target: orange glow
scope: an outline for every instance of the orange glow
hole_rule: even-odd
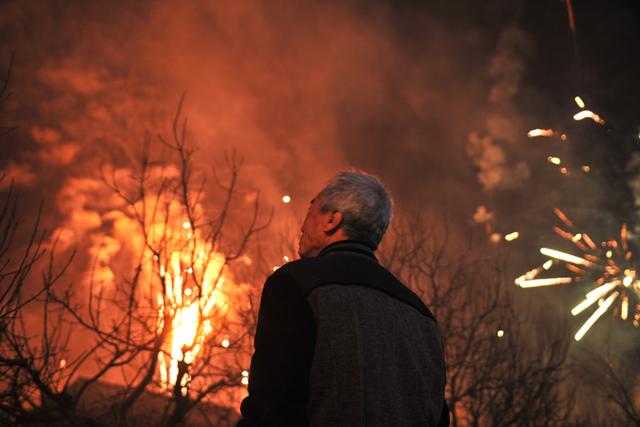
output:
[[[568,219],[564,212],[557,208],[554,208],[554,214],[567,226],[571,228],[575,227],[574,226],[572,222]]]
[[[169,330],[163,351],[158,355],[160,380],[165,390],[172,389],[179,375],[179,362],[193,364],[200,352],[206,340],[212,332],[217,317],[225,315],[228,309],[226,297],[221,292],[226,278],[223,272],[225,265],[224,256],[214,251],[211,245],[200,239],[199,230],[195,232],[170,234],[169,239],[175,238],[174,245],[179,249],[154,259],[157,270],[163,281],[164,290],[156,295],[159,317],[158,332],[169,326]],[[186,395],[190,378],[188,374],[181,378],[182,393]],[[181,224],[184,230],[191,229],[190,221],[186,221]],[[170,325],[165,325],[164,321],[169,321]]]

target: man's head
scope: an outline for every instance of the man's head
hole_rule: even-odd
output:
[[[342,172],[332,178],[325,187],[312,201],[302,227],[298,254],[302,257],[313,257],[318,255],[321,250],[329,244],[337,241],[349,239],[363,242],[373,249],[377,248],[390,222],[392,213],[392,199],[387,191],[375,176],[362,172]]]

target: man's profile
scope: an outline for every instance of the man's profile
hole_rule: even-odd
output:
[[[301,259],[282,266],[267,279],[262,296],[249,379],[249,396],[242,401],[240,426],[429,426],[448,425],[449,414],[444,398],[445,370],[442,346],[436,321],[429,310],[416,295],[379,264],[374,254],[390,223],[392,212],[392,199],[375,176],[360,172],[342,172],[331,179],[326,186],[312,201],[302,227],[299,249]]]

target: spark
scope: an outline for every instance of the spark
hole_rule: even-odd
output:
[[[554,131],[551,129],[541,129],[537,128],[539,129],[534,129],[530,130],[527,134],[529,138],[542,137],[550,137],[554,135]]]
[[[621,309],[621,319],[623,320],[627,320],[628,314],[628,309],[629,301],[627,296],[625,295],[622,300]]]
[[[583,165],[582,168],[583,172],[587,173],[591,172],[589,171],[591,170],[589,165]]]
[[[520,287],[525,288],[547,286],[551,286],[563,284],[568,284],[573,282],[573,278],[569,277],[558,277],[554,278],[539,279],[527,280],[523,280],[518,283]]]
[[[67,363],[65,359],[61,359],[59,363],[59,367],[60,369],[64,369],[65,368]]]
[[[587,118],[592,119],[595,123],[602,124],[600,125],[605,124],[605,122],[600,116],[589,110],[583,110],[578,113],[577,113],[573,116],[574,120],[579,121],[583,120]]]
[[[574,99],[576,103],[579,108],[583,109],[585,108],[585,104],[581,98],[580,96],[576,96]]]
[[[497,331],[497,337],[500,338],[504,337],[504,330],[501,330],[501,329]]]
[[[519,285],[524,281],[531,280],[535,278],[541,271],[540,267],[529,271],[515,279],[514,284]]]
[[[548,260],[543,264],[543,268],[546,270],[548,270],[553,264],[553,260]]]
[[[503,238],[507,241],[510,242],[519,238],[519,232],[515,231],[517,232],[513,232],[508,234]]]
[[[619,296],[619,292],[614,292],[605,300],[603,304],[598,307],[598,308],[589,318],[577,332],[574,337],[576,341],[582,340],[582,338],[599,318],[606,312],[613,303],[615,299]]]
[[[553,258],[568,262],[574,264],[584,265],[588,267],[592,265],[593,263],[583,258],[578,257],[574,255],[563,252],[557,250],[546,248],[541,248],[540,251],[543,255]]]
[[[588,234],[584,233],[583,234],[583,239],[592,250],[594,250],[596,249],[596,245],[595,244]]]
[[[624,274],[625,276],[623,280],[623,284],[625,287],[629,287],[633,282],[634,281],[636,276],[636,272],[633,270],[625,270]]]
[[[554,208],[554,214],[567,226],[571,228],[575,227],[573,225],[573,224],[561,210],[557,208]]]
[[[548,156],[547,161],[555,165],[559,165],[561,164],[561,160],[559,157],[553,156]]]
[[[228,338],[227,340],[226,338],[222,340],[221,345],[222,347],[227,348],[230,346],[230,342]]]
[[[586,295],[586,299],[598,299],[606,295],[610,291],[620,284],[620,280],[616,280],[611,282],[606,283],[591,291]]]
[[[282,202],[286,204],[289,204],[291,201],[291,197],[288,195],[284,195],[282,198]]]
[[[187,230],[191,228],[191,223],[189,221],[185,221],[182,226],[183,226],[184,229]]]
[[[619,281],[614,281],[602,285],[588,293],[585,300],[576,306],[571,310],[571,315],[575,316],[583,311],[590,306],[596,301],[607,294],[619,284]]]

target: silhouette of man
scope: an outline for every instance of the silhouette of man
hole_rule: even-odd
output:
[[[441,341],[436,321],[422,301],[379,263],[374,254],[391,220],[392,202],[390,195],[375,176],[361,172],[341,172],[330,180],[324,189],[312,200],[303,225],[299,245],[300,259],[282,266],[267,279],[262,296],[249,379],[249,394],[241,404],[242,418],[237,426],[436,426],[449,424],[449,412],[444,398],[445,366]]]

